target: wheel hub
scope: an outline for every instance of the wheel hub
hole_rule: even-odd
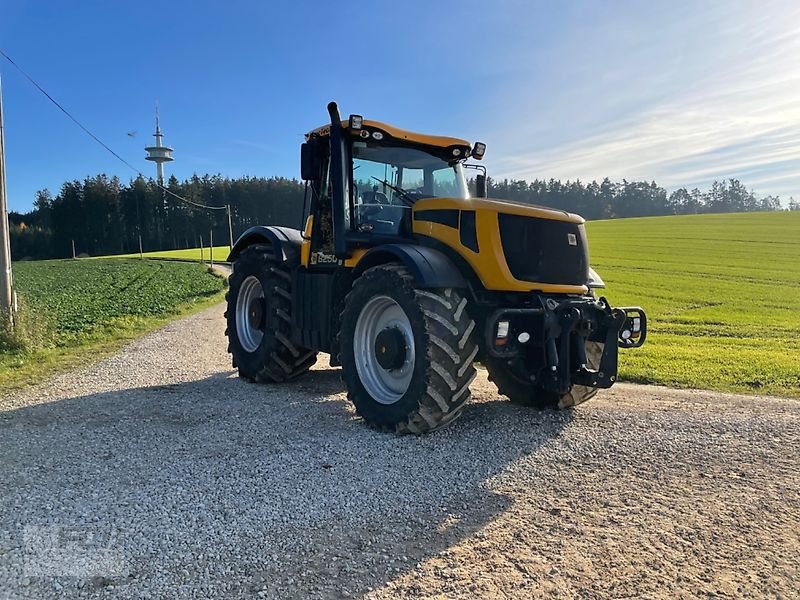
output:
[[[404,336],[398,327],[390,327],[379,332],[375,340],[374,350],[376,359],[380,366],[384,369],[389,371],[399,369],[404,365],[407,354],[407,348]]]
[[[263,330],[264,326],[264,298],[256,298],[251,301],[248,312],[248,321],[252,329]]]

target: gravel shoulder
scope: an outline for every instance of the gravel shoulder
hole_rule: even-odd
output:
[[[794,597],[800,574],[800,401],[620,384],[570,413],[539,412],[505,403],[481,371],[473,386],[473,399],[460,419],[445,430],[420,438],[383,435],[361,425],[343,393],[338,370],[329,368],[324,357],[308,375],[284,386],[251,385],[234,376],[226,352],[221,306],[171,324],[127,346],[121,353],[23,392],[0,396],[0,598],[175,598],[514,597]]]

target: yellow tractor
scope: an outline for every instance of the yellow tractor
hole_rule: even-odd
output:
[[[303,230],[274,226],[253,226],[238,239],[229,258],[233,265],[226,315],[229,351],[240,376],[251,381],[279,383],[304,374],[316,361],[318,352],[329,353],[331,365],[340,365],[348,396],[364,421],[375,428],[401,433],[427,433],[457,418],[468,399],[477,361],[486,367],[490,378],[512,402],[543,408],[571,408],[616,381],[618,349],[642,346],[646,336],[646,317],[642,308],[613,308],[594,291],[605,285],[590,267],[583,218],[560,210],[486,198],[486,170],[466,161],[482,159],[486,145],[455,138],[418,134],[354,115],[342,122],[336,103],[329,103],[330,124],[310,131],[301,147],[301,175],[306,184]],[[473,198],[464,171],[477,167]]]

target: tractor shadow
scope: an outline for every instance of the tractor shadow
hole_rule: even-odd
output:
[[[26,552],[22,533],[26,526],[70,527],[111,535],[111,551],[119,558],[110,572],[59,580],[66,590],[103,594],[110,583],[125,597],[141,597],[154,580],[178,594],[202,593],[204,597],[251,597],[261,591],[268,597],[322,598],[360,595],[389,582],[490,524],[512,504],[510,497],[490,491],[485,482],[560,434],[570,421],[570,415],[521,409],[503,401],[480,401],[467,406],[461,418],[443,430],[423,437],[399,437],[372,431],[357,418],[344,393],[338,369],[316,369],[288,385],[251,385],[227,372],[193,382],[87,395],[0,413],[0,466],[5,476],[0,508],[0,534],[11,541],[5,558]],[[44,596],[53,592],[53,577],[28,577],[26,594]],[[23,574],[0,563],[0,580],[22,581]],[[19,556],[7,564],[24,564]]]

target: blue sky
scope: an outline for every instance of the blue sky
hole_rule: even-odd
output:
[[[800,195],[800,2],[537,2],[529,1],[393,2],[115,1],[2,0],[0,46],[108,145],[149,175],[154,170],[141,149],[152,140],[154,102],[159,100],[166,143],[175,147],[176,160],[167,170],[181,178],[207,172],[228,175],[298,175],[299,146],[303,132],[326,121],[325,104],[335,98],[344,114],[355,112],[406,128],[485,141],[490,174],[501,177],[653,179],[670,188],[706,186],[715,178],[737,177],[760,194]],[[36,190],[46,187],[55,193],[64,181],[103,172],[129,179],[131,172],[98,146],[44,98],[7,63],[2,61],[9,205],[12,210],[28,210]]]

